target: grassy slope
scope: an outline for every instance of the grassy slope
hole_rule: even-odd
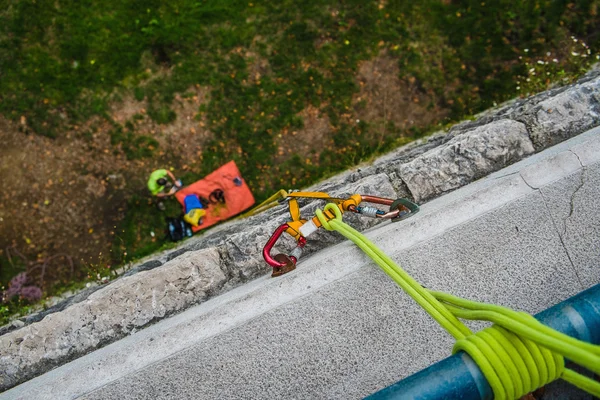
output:
[[[150,134],[138,131],[138,115],[123,124],[111,119],[108,106],[127,93],[147,102],[147,114],[155,121],[166,124],[178,117],[171,107],[176,95],[191,96],[190,87],[210,87],[210,101],[199,108],[196,118],[205,120],[212,135],[193,170],[182,177],[189,183],[229,160],[235,160],[259,201],[281,187],[301,187],[421,133],[431,127],[409,130],[391,125],[385,135],[369,135],[369,121],[350,123],[357,106],[352,97],[359,89],[356,78],[359,63],[384,52],[398,61],[402,80],[414,83],[430,100],[429,107],[449,110],[446,122],[468,116],[514,96],[543,89],[552,79],[576,77],[589,63],[586,58],[569,56],[572,48],[585,55],[585,48],[569,39],[571,35],[585,39],[595,52],[599,47],[598,1],[501,0],[489,1],[420,1],[308,0],[302,1],[174,0],[167,2],[155,0],[58,1],[7,0],[8,6],[0,14],[0,112],[14,120],[27,121],[28,129],[41,135],[57,138],[96,115],[111,121],[111,142],[130,159],[154,159],[159,144]],[[117,263],[155,251],[161,245],[142,232],[163,227],[163,216],[158,214],[141,194],[131,195],[114,249]],[[303,120],[297,114],[312,105],[328,116],[333,132],[333,142],[318,151],[313,162],[300,155],[276,160],[277,136],[284,131],[302,128]],[[536,60],[549,61],[557,57],[557,63],[537,64]]]

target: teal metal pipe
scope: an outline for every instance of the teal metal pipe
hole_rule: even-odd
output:
[[[492,389],[479,368],[468,354],[462,351],[371,395],[366,399],[373,400],[397,400],[401,399],[430,400],[452,399],[471,400],[493,400]],[[550,308],[535,315],[536,319],[548,326],[565,334],[590,343],[600,344],[600,283]]]

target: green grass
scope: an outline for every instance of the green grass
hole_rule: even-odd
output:
[[[176,94],[184,94],[194,84],[210,88],[210,101],[197,111],[206,119],[213,138],[207,143],[200,163],[183,177],[186,182],[195,181],[229,160],[235,160],[259,202],[280,188],[302,187],[431,130],[434,126],[405,131],[391,125],[384,137],[370,135],[370,121],[349,125],[340,116],[352,109],[352,96],[359,90],[355,77],[360,61],[372,59],[384,50],[399,62],[401,79],[412,81],[440,107],[451,111],[442,124],[464,118],[517,95],[543,90],[554,79],[572,80],[590,65],[591,57],[561,57],[546,79],[530,79],[530,68],[550,51],[552,58],[572,44],[571,35],[586,41],[592,56],[600,47],[598,0],[565,1],[536,0],[454,1],[450,2],[400,0],[384,2],[357,0],[256,1],[220,0],[107,0],[102,2],[9,0],[0,15],[0,112],[15,121],[25,117],[30,130],[53,138],[96,115],[108,119],[109,102],[116,100],[116,93],[131,93],[135,99],[148,101],[148,116],[162,125],[178,118],[171,106]],[[310,105],[325,111],[334,129],[334,146],[322,148],[317,162],[308,163],[299,154],[279,164],[274,161],[276,135],[286,129],[297,129],[303,125],[297,114]],[[118,261],[127,261],[157,250],[163,243],[148,234],[164,227],[163,217],[140,193],[131,197],[113,249]],[[113,123],[110,143],[130,159],[153,159],[159,142],[135,130],[136,115],[124,125]],[[257,61],[269,65],[258,77],[251,74]],[[168,212],[178,213],[175,203]]]
[[[178,216],[181,212],[181,207],[175,198],[170,198],[163,201],[166,207],[164,212],[158,211],[155,200],[148,200],[148,196],[137,194],[131,197],[128,202],[128,212],[126,217],[117,228],[116,237],[111,250],[111,255],[105,264],[110,263],[122,264],[134,261],[160,249],[171,247],[167,241],[166,222],[166,216]]]
[[[299,6],[293,1],[269,2],[175,0],[166,4],[160,1],[115,1],[84,3],[77,1],[38,2],[9,0],[3,16],[0,56],[2,102],[0,111],[14,119],[24,115],[37,133],[55,136],[63,125],[106,112],[109,95],[117,87],[131,88],[138,99],[146,98],[150,101],[149,115],[158,122],[167,123],[176,118],[169,106],[175,94],[195,84],[211,86],[213,98],[207,112],[215,134],[243,145],[255,144],[257,132],[277,131],[293,123],[294,115],[307,105],[327,104],[331,114],[338,114],[347,106],[356,86],[354,79],[357,63],[378,54],[380,41],[397,55],[404,76],[415,76],[424,88],[452,97],[456,117],[482,110],[515,94],[512,79],[523,67],[512,63],[526,47],[533,53],[543,54],[571,35],[593,39],[589,44],[597,48],[597,1],[463,1],[445,5],[438,1],[392,1],[380,9],[377,2],[308,0]],[[259,85],[248,85],[248,59],[235,49],[249,50],[268,61],[272,71]],[[169,77],[147,81],[148,75],[161,67],[172,68]],[[448,91],[448,85],[454,82],[461,87]],[[272,118],[257,118],[263,111]],[[303,62],[312,65],[306,70],[300,67]]]
[[[116,123],[114,129],[111,130],[109,134],[111,138],[111,145],[119,148],[126,155],[127,159],[132,160],[147,158],[150,158],[159,145],[158,141],[154,138],[143,135],[135,135],[133,131],[134,127],[130,124],[124,128]]]
[[[20,316],[27,315],[32,312],[33,308],[31,304],[24,303],[20,301],[15,300],[7,303],[0,304],[0,326],[3,326],[9,323],[12,319],[17,318]]]

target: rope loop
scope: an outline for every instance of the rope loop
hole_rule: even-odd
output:
[[[326,217],[320,209],[316,209],[315,214],[319,221],[326,230],[330,231],[335,230],[330,224]],[[336,204],[332,203],[328,203],[324,208],[324,212],[329,210],[333,212],[335,216],[335,220],[342,221],[342,212]]]
[[[457,340],[453,348],[453,354],[463,351],[469,354],[480,368],[493,390],[495,399],[517,399],[561,377],[565,369],[564,359],[561,355],[554,353],[530,340],[516,335],[500,326],[495,325],[462,339]]]

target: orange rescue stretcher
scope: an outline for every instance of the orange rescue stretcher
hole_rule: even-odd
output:
[[[190,211],[186,208],[193,207],[191,204],[198,204],[197,198],[200,200],[201,206],[205,213],[196,226],[192,226],[192,231],[196,232],[211,226],[218,222],[226,220],[242,212],[252,206],[255,202],[254,198],[250,189],[242,177],[239,170],[234,161],[230,161],[200,180],[179,190],[175,196],[184,209],[184,213]]]

